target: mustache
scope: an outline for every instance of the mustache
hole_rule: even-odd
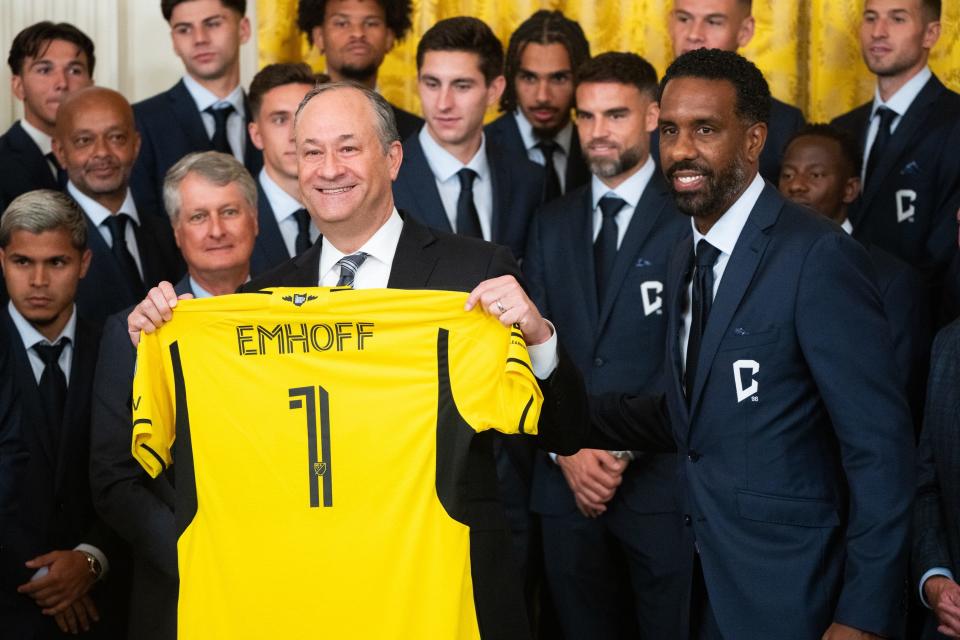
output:
[[[98,171],[104,169],[112,169],[112,170],[120,168],[120,163],[113,159],[102,159],[98,160],[94,160],[86,164],[84,168],[88,171]]]
[[[676,174],[681,171],[692,171],[701,173],[706,177],[711,177],[714,173],[708,169],[710,168],[698,164],[691,160],[683,160],[674,164],[666,170],[666,177],[670,179],[674,178]]]
[[[614,141],[607,138],[601,138],[595,139],[589,141],[586,146],[586,150],[594,150],[598,147],[603,146],[610,146],[619,149],[621,148],[621,145]]]

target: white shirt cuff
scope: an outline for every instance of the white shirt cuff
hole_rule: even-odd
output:
[[[109,572],[109,564],[106,556],[99,548],[85,543],[81,543],[74,548],[74,550],[90,553],[98,560],[102,568],[101,579]]]
[[[559,362],[557,332],[553,324],[549,320],[545,320],[551,329],[551,337],[546,341],[538,345],[528,345],[527,349],[530,359],[533,372],[536,378],[540,380],[547,380],[557,367]]]
[[[944,576],[951,580],[954,580],[954,576],[950,570],[944,567],[934,567],[924,573],[919,582],[919,596],[922,603],[926,608],[930,609],[932,608],[927,601],[925,597],[924,588],[925,582],[930,578],[936,576]]]

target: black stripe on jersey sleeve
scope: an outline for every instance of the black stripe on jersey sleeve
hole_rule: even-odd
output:
[[[519,422],[518,429],[518,433],[523,434],[527,434],[524,428],[525,424],[526,418],[531,407],[533,402],[533,396],[531,396],[528,401],[522,412]]]
[[[163,471],[166,471],[167,466],[162,457],[153,449],[146,444],[141,442],[140,446],[153,456],[159,463]],[[138,423],[146,422],[143,420],[139,420]]]
[[[521,359],[515,358],[508,358],[506,363],[513,363],[521,365],[527,369],[533,374],[533,371],[529,364]]]
[[[196,484],[189,418],[186,396],[186,385],[180,355],[178,342],[174,342],[169,346],[174,381],[176,426],[176,451],[175,478],[176,498],[175,514],[177,537],[178,539],[189,526],[197,512],[197,503]]]

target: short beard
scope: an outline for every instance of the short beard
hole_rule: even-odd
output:
[[[738,157],[719,174],[712,173],[705,168],[688,161],[677,163],[668,170],[667,176],[677,207],[681,212],[694,218],[705,218],[720,214],[730,207],[736,198],[745,188],[747,173],[742,158]],[[676,191],[673,185],[673,175],[680,170],[694,170],[705,174],[706,188],[702,193],[688,193]]]
[[[591,173],[600,178],[612,178],[622,174],[632,169],[639,164],[643,157],[643,153],[640,147],[631,147],[623,151],[617,159],[596,159],[590,158],[588,152],[588,165]]]
[[[376,76],[379,67],[379,63],[371,63],[364,66],[358,66],[344,65],[339,71],[340,75],[345,79],[355,81],[362,84],[368,82]]]

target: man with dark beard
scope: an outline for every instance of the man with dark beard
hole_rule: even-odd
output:
[[[656,389],[663,372],[663,344],[666,330],[661,299],[671,247],[690,233],[689,222],[676,211],[666,184],[649,153],[649,140],[658,118],[656,71],[646,60],[632,53],[608,52],[579,66],[576,88],[578,135],[593,177],[590,183],[548,204],[533,218],[524,265],[526,279],[537,308],[548,310],[565,347],[586,380],[589,393],[635,392]],[[685,576],[677,542],[682,530],[675,503],[675,459],[672,454],[649,455],[585,448],[572,456],[536,454],[530,508],[540,515],[546,579],[565,638],[676,638]]]
[[[735,53],[702,49],[682,55],[669,67],[660,87],[660,145],[662,166],[679,209],[691,217],[693,237],[680,242],[671,258],[666,285],[666,394],[605,397],[594,407],[596,432],[588,445],[616,449],[654,449],[676,446],[683,531],[678,543],[685,557],[691,588],[684,604],[684,634],[694,638],[854,638],[897,637],[901,629],[913,472],[910,415],[895,367],[891,339],[869,257],[861,245],[819,215],[787,201],[758,175],[758,160],[766,140],[770,90],[757,67]]]

